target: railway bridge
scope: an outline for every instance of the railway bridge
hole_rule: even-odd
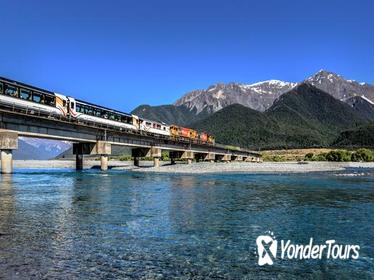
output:
[[[78,121],[75,119],[53,117],[42,115],[37,112],[30,112],[17,108],[0,107],[0,139],[1,161],[1,172],[5,174],[13,172],[13,168],[12,151],[18,148],[18,137],[30,137],[69,141],[73,143],[73,151],[76,156],[76,169],[79,170],[83,168],[83,163],[84,155],[98,155],[101,159],[101,169],[106,170],[113,145],[126,146],[132,148],[132,155],[135,165],[139,166],[139,161],[141,157],[149,157],[153,158],[154,166],[158,168],[162,150],[169,151],[171,162],[174,164],[176,159],[183,159],[190,163],[195,159],[209,161],[260,161],[260,154],[256,152],[217,144],[213,145],[193,141],[185,139],[178,139],[168,136],[161,135],[157,136],[144,133],[137,133],[129,131],[124,131],[118,128],[100,124]]]

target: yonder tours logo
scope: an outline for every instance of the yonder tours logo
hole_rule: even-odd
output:
[[[276,259],[295,259],[299,260],[312,259],[320,259],[324,258],[329,259],[340,259],[344,260],[353,259],[358,259],[359,255],[360,246],[356,245],[338,244],[334,239],[328,240],[321,244],[315,244],[313,238],[310,238],[308,244],[296,244],[288,240],[281,240],[279,241],[275,238],[273,233],[269,232],[269,234],[258,236],[256,240],[258,259],[258,265],[262,266],[267,264],[269,265],[273,265]],[[277,252],[279,248],[280,252]]]

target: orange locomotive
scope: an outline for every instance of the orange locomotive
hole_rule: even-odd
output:
[[[213,136],[206,133],[205,132],[199,133],[195,130],[194,129],[182,127],[174,125],[170,125],[170,132],[171,136],[176,137],[182,137],[193,140],[199,141],[203,143],[214,144],[215,142],[214,138]]]

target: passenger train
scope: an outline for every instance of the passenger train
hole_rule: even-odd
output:
[[[199,133],[195,130],[174,125],[169,126],[165,124],[149,120],[133,115],[96,105],[67,96],[42,89],[8,79],[0,77],[0,104],[4,106],[25,110],[27,113],[45,115],[52,117],[64,118],[103,125],[117,128],[123,130],[160,136],[170,137],[174,139],[183,139],[205,144],[214,145],[215,143],[214,137],[204,132]]]

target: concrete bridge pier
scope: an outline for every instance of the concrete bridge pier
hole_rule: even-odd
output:
[[[108,166],[109,156],[111,153],[111,144],[105,141],[97,141],[96,146],[96,153],[101,155],[100,156],[101,170],[104,171],[108,170]]]
[[[95,143],[74,143],[73,146],[73,152],[76,156],[76,170],[82,170],[83,168],[84,162],[84,155],[100,155],[100,160],[101,164],[100,166],[103,171],[107,170],[108,168],[109,155],[111,154],[111,144],[105,141],[98,141]]]
[[[177,159],[186,160],[187,162],[187,164],[191,164],[193,160],[195,157],[195,153],[189,150],[185,150],[187,151],[170,151],[169,155],[171,159],[172,164],[175,164],[175,160]],[[199,154],[196,154],[197,159],[199,156]]]
[[[4,174],[9,174],[13,173],[13,163],[12,150],[8,150],[2,149],[1,152],[1,173]]]
[[[161,148],[156,147],[152,147],[150,148],[136,148],[132,149],[132,157],[134,157],[134,164],[135,166],[139,166],[140,157],[151,157],[153,160],[154,167],[159,167],[160,165],[161,152]]]
[[[181,157],[182,159],[186,159],[187,160],[187,164],[192,164],[192,162],[195,156],[194,152],[187,150],[188,151],[184,151]]]
[[[76,154],[76,169],[77,171],[82,170],[83,170],[83,154]]]
[[[134,159],[134,166],[140,167],[140,158],[143,157],[149,156],[150,149],[148,148],[135,148],[131,150],[132,154],[132,156]]]
[[[211,162],[213,161],[214,163],[215,158],[215,154],[211,152],[198,152],[200,153],[195,153],[195,157],[196,161],[206,161]]]
[[[249,162],[261,162],[261,158],[257,156],[248,156],[248,158],[247,156],[245,160],[244,158],[244,161]]]
[[[179,159],[181,159],[181,157],[183,153],[182,151],[171,151],[170,150],[169,155],[171,162],[171,164],[176,164],[176,160]]]
[[[153,147],[152,146],[150,150],[151,156],[153,159],[154,167],[158,168],[160,165],[161,152],[161,148]]]
[[[1,161],[1,173],[4,174],[9,174],[13,173],[13,160],[12,151],[16,149],[18,149],[18,133],[9,131],[0,131],[0,139]]]
[[[76,156],[76,171],[83,170],[83,164],[84,158],[83,154],[88,153],[86,150],[90,150],[86,147],[91,144],[89,143],[73,143],[73,154],[77,155]]]
[[[215,161],[215,154],[213,153],[207,153],[204,159],[204,161],[206,161],[211,162],[211,163]]]
[[[153,160],[153,167],[157,168],[160,167],[160,158],[158,157],[154,157]]]
[[[100,156],[101,170],[104,171],[108,170],[108,166],[109,156],[107,155],[102,155]]]
[[[231,160],[236,161],[243,161],[243,156],[239,155],[232,155],[231,158]]]
[[[231,161],[231,154],[216,154],[215,159],[217,160],[215,161],[220,161],[227,162],[227,163]]]

